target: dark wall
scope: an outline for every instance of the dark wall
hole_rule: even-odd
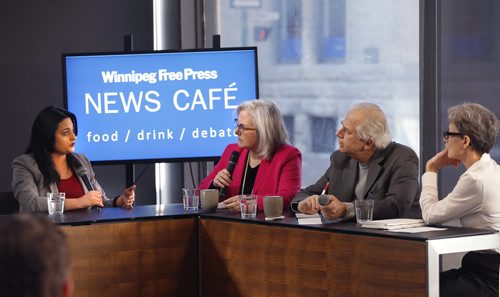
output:
[[[61,53],[116,51],[123,50],[123,36],[132,34],[134,38],[134,50],[153,50],[153,17],[152,0],[87,0],[83,1],[67,0],[35,1],[18,0],[16,1],[0,1],[0,99],[2,103],[0,110],[0,134],[2,138],[0,165],[0,191],[11,190],[11,162],[14,157],[23,153],[28,143],[32,122],[39,111],[47,105],[63,106],[62,68]],[[99,181],[110,197],[122,193],[125,182],[124,165],[94,166]],[[154,201],[154,166],[150,166],[138,189],[137,197],[149,197]],[[143,166],[138,166],[137,172],[141,170]]]
[[[482,104],[500,117],[500,106],[499,102],[500,88],[500,30],[500,1],[492,0],[471,1],[467,0],[445,0],[439,2],[439,29],[438,33],[440,44],[438,48],[440,76],[437,82],[439,86],[439,115],[441,120],[438,124],[440,133],[448,128],[447,109],[451,106],[467,102],[473,102]],[[466,170],[462,165],[459,170],[449,167],[443,169],[440,173],[440,190],[445,195],[450,192],[461,174]],[[500,163],[500,137],[497,136],[496,143],[490,152],[492,158]],[[441,139],[440,148],[444,147]]]

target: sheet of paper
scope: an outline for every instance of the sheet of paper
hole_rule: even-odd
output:
[[[282,216],[274,217],[265,217],[266,222],[267,221],[276,220],[281,220],[285,219],[285,217],[283,214]]]
[[[306,218],[320,218],[320,217],[319,213],[311,214],[295,213],[295,215],[297,219]]]
[[[363,228],[382,229],[387,230],[412,228],[424,226],[426,225],[422,219],[409,219],[401,218],[399,219],[394,219],[376,220],[364,222],[362,225]]]
[[[384,225],[368,224],[364,224],[360,227],[366,228],[377,229],[389,230],[402,229],[413,228],[418,227],[425,226],[425,223],[416,223],[412,224],[390,225]]]
[[[392,230],[388,230],[386,231],[392,232],[411,233],[417,233],[435,231],[440,231],[447,230],[447,228],[426,227],[413,227],[415,228],[396,229]]]
[[[218,209],[226,209],[228,208],[226,204],[222,202],[219,202],[217,208]]]
[[[305,218],[299,218],[298,220],[298,224],[301,225],[306,225],[317,224],[321,225],[322,223],[321,217],[317,216],[319,217]]]
[[[368,221],[362,224],[364,225],[368,225],[387,226],[408,225],[415,224],[419,224],[419,223],[423,224],[425,222],[421,219],[413,219],[400,218],[396,219],[390,219],[378,220]]]

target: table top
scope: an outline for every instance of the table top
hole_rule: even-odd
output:
[[[170,204],[165,206],[163,210],[159,209],[156,205],[137,206],[131,209],[116,207],[108,207],[100,209],[84,209],[67,211],[62,215],[48,215],[49,219],[56,224],[61,225],[85,225],[98,223],[117,222],[122,222],[136,220],[163,219],[196,218],[204,211],[200,210],[195,210],[191,211],[184,210],[182,204]]]
[[[393,232],[385,230],[363,228],[355,222],[332,222],[322,218],[323,224],[319,225],[299,225],[294,213],[290,211],[284,211],[285,218],[282,220],[277,220],[269,221],[265,220],[265,215],[260,211],[255,219],[242,219],[239,213],[206,213],[200,214],[201,218],[231,221],[236,221],[246,223],[260,224],[272,226],[282,226],[297,228],[302,228],[310,230],[337,232],[352,234],[376,236],[384,237],[405,239],[422,241],[470,236],[483,235],[499,233],[495,230],[478,229],[444,226],[434,226],[437,227],[443,227],[447,230],[437,231],[433,231],[417,233],[411,233]]]
[[[57,215],[37,214],[48,216],[49,219],[56,224],[66,226],[73,226],[103,223],[158,219],[200,218],[205,219],[219,220],[279,227],[299,228],[304,229],[331,232],[340,232],[344,233],[385,237],[421,241],[491,234],[498,233],[496,230],[476,229],[455,227],[446,227],[446,230],[417,233],[410,233],[392,232],[385,230],[369,229],[363,228],[354,222],[331,222],[323,218],[323,224],[319,225],[299,225],[294,213],[288,210],[284,212],[285,218],[282,220],[266,221],[263,212],[258,212],[256,218],[248,219],[242,219],[239,212],[222,212],[208,213],[201,209],[197,210],[184,210],[182,204],[167,204],[162,211],[155,205],[137,206],[132,209],[120,208],[87,209],[67,211],[62,215]]]

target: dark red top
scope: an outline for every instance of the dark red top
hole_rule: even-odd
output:
[[[75,174],[73,174],[70,178],[66,179],[61,179],[58,185],[58,191],[60,192],[64,192],[66,193],[66,197],[67,199],[78,198],[82,197],[85,193],[83,188],[80,182]]]

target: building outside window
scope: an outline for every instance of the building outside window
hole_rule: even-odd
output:
[[[218,0],[221,41],[222,47],[247,46],[257,46],[259,55],[260,97],[277,102],[283,112],[293,145],[299,148],[303,155],[303,186],[316,182],[328,167],[330,154],[338,148],[335,133],[349,108],[358,102],[371,102],[380,105],[384,110],[388,118],[393,139],[412,148],[419,153],[419,0],[382,0],[378,1],[364,0],[253,0],[254,7],[244,6],[246,1],[224,0]]]

